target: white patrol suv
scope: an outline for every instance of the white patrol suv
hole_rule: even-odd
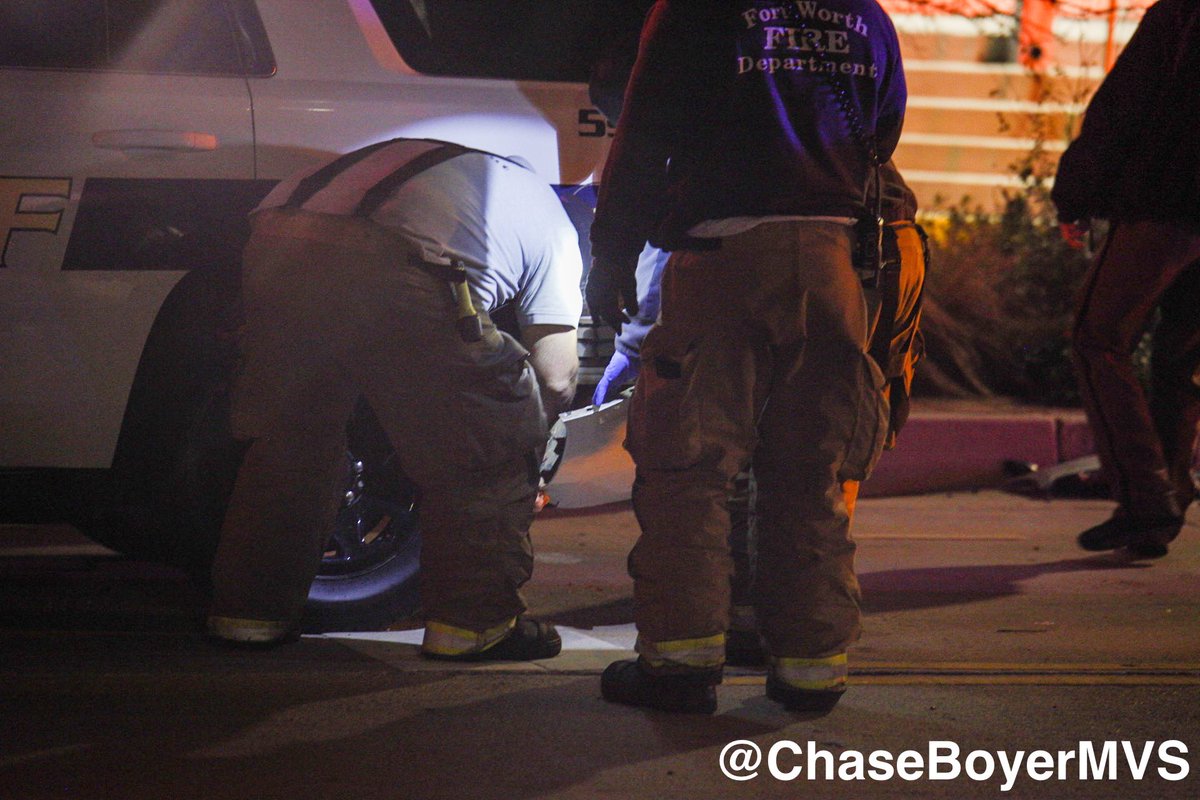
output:
[[[638,25],[650,1],[538,0],[505,3],[460,0],[3,0],[0,11],[0,265],[0,521],[68,521],[104,544],[133,555],[166,560],[205,574],[241,449],[228,433],[226,416],[240,250],[248,231],[245,215],[279,179],[321,158],[392,137],[433,138],[524,157],[556,188],[579,229],[585,264],[594,190],[612,131],[588,99],[586,77],[607,32]],[[412,607],[417,554],[412,495],[367,407],[352,422],[347,502],[311,597],[309,628],[373,627]],[[583,384],[604,364],[604,355],[587,351]],[[596,333],[585,316],[580,346],[595,345]]]

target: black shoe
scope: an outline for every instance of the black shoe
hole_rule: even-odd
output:
[[[1081,548],[1090,551],[1107,551],[1129,546],[1134,555],[1144,558],[1160,557],[1166,554],[1168,543],[1175,539],[1182,527],[1183,518],[1168,516],[1139,518],[1118,512],[1110,519],[1081,533],[1077,540]]]
[[[638,658],[613,662],[606,668],[601,677],[601,688],[604,699],[610,702],[646,707],[670,712],[714,714],[717,704],[715,685],[721,682],[721,668],[699,671],[692,674],[653,675],[644,671]]]
[[[458,662],[516,661],[528,661],[552,658],[561,652],[561,638],[554,626],[549,623],[536,621],[525,617],[519,617],[512,631],[497,643],[483,650],[460,654],[439,654],[422,651],[422,656],[428,659]]]
[[[782,705],[786,710],[796,712],[829,713],[844,695],[845,690],[818,690],[804,689],[792,686],[777,678],[773,673],[768,672],[766,684],[766,694],[768,698]]]
[[[766,656],[761,639],[757,631],[738,629],[731,629],[726,633],[725,652],[725,661],[727,665],[742,667],[762,667],[766,665]]]

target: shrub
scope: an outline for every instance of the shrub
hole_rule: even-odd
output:
[[[999,119],[999,128],[1031,139],[1034,146],[1009,168],[1018,179],[1019,188],[1003,190],[999,212],[986,212],[967,196],[943,209],[941,200],[922,220],[930,235],[931,262],[924,301],[923,324],[927,356],[919,366],[914,390],[917,394],[963,397],[999,396],[1042,405],[1076,405],[1079,401],[1070,354],[1069,338],[1077,297],[1089,263],[1089,254],[1069,248],[1060,236],[1049,189],[1058,161],[1047,149],[1046,142],[1068,140],[1077,119],[1068,119],[1064,131],[1053,126],[1063,124],[1061,116],[1037,112]],[[1049,81],[1036,84],[1039,101],[1063,100],[1050,95],[1052,87],[1066,85]],[[1083,90],[1067,87],[1076,101],[1083,98]]]
[[[927,278],[923,317],[926,357],[918,369],[916,388],[918,395],[973,397],[1001,396],[1043,405],[1074,405],[1079,402],[1069,352],[1069,337],[1077,295],[1089,264],[1086,254],[1068,247],[1060,237],[1044,181],[1036,180],[1019,190],[1006,192],[1000,214],[986,213],[966,199],[923,221],[931,236],[931,263]]]

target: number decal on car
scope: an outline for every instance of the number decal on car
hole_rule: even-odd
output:
[[[583,108],[578,111],[579,136],[585,138],[593,138],[610,137],[615,134],[615,128],[609,125],[603,114],[596,108]]]

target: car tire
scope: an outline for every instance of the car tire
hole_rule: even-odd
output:
[[[140,426],[123,429],[112,469],[92,487],[91,500],[70,521],[93,540],[132,558],[171,564],[184,570],[206,590],[225,511],[247,444],[233,439],[229,421],[229,386],[234,363],[233,331],[236,288],[229,275],[191,273],[182,280],[163,306],[148,339],[130,397],[126,420],[139,420]],[[303,622],[305,631],[376,630],[416,611],[420,551],[415,488],[399,469],[393,449],[368,404],[360,400],[348,425],[347,488],[327,550],[313,583]]]
[[[395,465],[395,454],[369,408],[362,402],[348,426],[348,436],[359,452],[348,451],[345,496],[309,594],[301,626],[305,633],[378,630],[417,611],[420,544],[417,491]],[[173,475],[164,480],[154,502],[100,506],[77,525],[91,538],[130,557],[172,564],[187,572],[199,586],[208,590],[209,574],[230,492],[245,448],[228,434],[226,397],[217,394],[203,408]]]
[[[379,630],[400,619],[415,613],[418,607],[418,584],[420,545],[418,518],[419,492],[400,469],[396,455],[370,406],[361,398],[347,428],[348,462],[346,491],[319,569],[311,587],[302,625],[304,632]]]

